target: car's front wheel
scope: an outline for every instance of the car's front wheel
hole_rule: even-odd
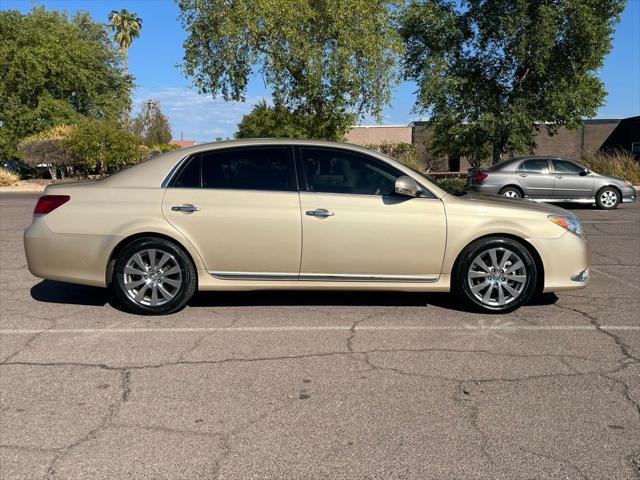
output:
[[[513,239],[504,237],[488,237],[477,240],[466,247],[461,253],[454,272],[452,289],[456,295],[472,309],[478,311],[496,313],[506,313],[514,310],[527,302],[532,296],[535,291],[538,273],[535,261],[528,249],[519,242]]]
[[[617,189],[610,187],[604,187],[600,189],[596,195],[596,203],[598,208],[607,210],[616,208],[620,202],[620,195]]]
[[[172,313],[184,307],[196,291],[196,271],[191,260],[181,247],[164,238],[150,237],[135,240],[120,251],[115,262],[111,286],[116,297],[125,309],[134,313],[150,315],[160,315]]]

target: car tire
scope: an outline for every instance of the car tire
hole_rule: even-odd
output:
[[[608,210],[615,209],[619,205],[621,198],[620,192],[616,188],[610,187],[603,187],[597,192],[596,197],[596,204],[599,209]]]
[[[470,310],[487,313],[508,313],[518,308],[530,300],[536,289],[538,274],[536,263],[530,251],[522,243],[507,237],[486,237],[473,242],[462,251],[458,258],[452,279],[452,291]]]
[[[115,297],[123,308],[129,312],[144,315],[164,315],[176,312],[184,307],[195,293],[197,285],[197,275],[192,260],[182,248],[170,240],[156,237],[146,237],[135,240],[122,249],[116,256],[111,286]]]
[[[516,187],[512,187],[508,186],[503,188],[499,191],[499,196],[504,196],[510,198],[523,198],[523,194],[520,189]]]

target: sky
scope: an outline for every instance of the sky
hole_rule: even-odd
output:
[[[179,66],[183,54],[182,43],[187,38],[179,20],[179,8],[173,0],[0,0],[0,9],[16,9],[26,12],[36,5],[44,5],[47,9],[65,10],[71,14],[79,10],[88,10],[96,21],[108,22],[108,12],[123,8],[136,13],[143,21],[140,38],[134,40],[129,50],[129,72],[135,77],[134,110],[138,110],[145,99],[159,100],[162,109],[169,117],[174,138],[194,139],[200,142],[232,137],[241,118],[261,98],[269,99],[269,92],[260,76],[256,75],[251,78],[245,102],[226,102],[222,99],[198,94],[188,78],[184,77]],[[640,0],[628,0],[615,34],[612,50],[607,56],[603,67],[599,73],[605,84],[608,95],[596,118],[623,118],[640,114]],[[413,111],[416,85],[409,82],[403,82],[397,86],[390,106],[384,110],[382,124],[406,124],[421,117]],[[376,123],[367,117],[362,124]]]

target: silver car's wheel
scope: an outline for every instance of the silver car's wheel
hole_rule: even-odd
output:
[[[501,189],[499,193],[501,195],[508,198],[522,198],[523,196],[522,192],[518,189],[515,187],[506,187],[502,189]]]
[[[135,253],[126,262],[123,274],[123,283],[127,294],[135,303],[146,306],[156,307],[165,304],[173,299],[180,291],[182,284],[182,271],[178,262],[172,254],[160,249],[148,248]]]
[[[616,206],[619,201],[617,193],[613,190],[608,189],[603,191],[599,195],[599,202],[603,207],[608,209]]]
[[[473,259],[467,274],[467,279],[470,290],[477,300],[484,305],[491,307],[503,307],[515,301],[522,293],[527,283],[527,272],[524,262],[516,252],[504,247],[491,248],[480,253]]]

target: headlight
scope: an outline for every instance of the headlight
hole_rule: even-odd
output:
[[[573,215],[548,215],[548,219],[554,223],[570,231],[579,235],[583,234],[582,226],[579,218]]]

